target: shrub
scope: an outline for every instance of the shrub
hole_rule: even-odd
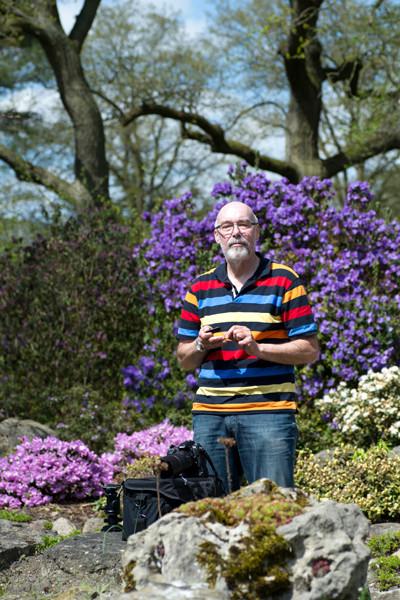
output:
[[[170,445],[178,445],[187,440],[193,439],[193,431],[190,431],[183,426],[178,427],[173,426],[166,418],[162,423],[144,430],[128,435],[124,433],[119,434],[114,438],[115,448],[114,452],[104,453],[101,458],[102,461],[107,461],[115,470],[124,469],[124,466],[134,463],[136,459],[142,459],[146,457],[157,457],[166,455]]]
[[[344,382],[340,383],[336,390],[332,390],[321,399],[316,401],[315,405],[321,412],[324,418],[330,422],[330,426],[334,433],[333,438],[365,447],[376,444],[381,438],[390,445],[398,444],[400,437],[400,368],[396,366],[388,368],[383,368],[381,372],[375,372],[371,370],[360,378],[357,388],[351,388]]]
[[[104,484],[111,483],[115,475],[121,471],[137,475],[143,470],[148,473],[151,464],[145,459],[166,455],[170,445],[177,445],[193,437],[193,432],[183,427],[175,427],[165,419],[161,424],[130,435],[118,434],[115,439],[115,450],[111,453],[105,452],[99,457],[79,440],[72,442],[63,441],[51,436],[45,439],[35,438],[30,443],[25,437],[14,453],[5,458],[0,458],[0,507],[16,508],[24,505],[33,506],[57,501],[78,500],[85,498],[102,496]],[[131,464],[138,462],[136,470]]]
[[[79,429],[79,418],[62,431],[64,437],[85,435],[85,441],[97,445],[96,434],[108,441],[120,430],[128,433],[152,424],[167,416],[176,424],[187,425],[196,382],[193,374],[186,375],[175,360],[176,332],[182,302],[190,281],[199,273],[211,268],[221,257],[220,249],[215,250],[213,228],[218,209],[232,199],[247,203],[256,213],[260,224],[259,251],[276,261],[286,263],[296,270],[305,283],[320,332],[321,356],[315,365],[297,368],[299,398],[306,404],[338,387],[342,380],[352,387],[367,370],[400,365],[400,344],[398,333],[400,298],[400,224],[396,221],[386,222],[367,206],[373,196],[366,182],[351,183],[344,206],[338,207],[331,181],[307,177],[296,186],[283,179],[272,183],[261,173],[249,173],[244,165],[230,171],[231,182],[217,183],[212,192],[217,204],[206,215],[197,209],[189,193],[164,202],[153,215],[144,214],[143,228],[151,233],[141,244],[132,245],[133,233],[94,212],[69,221],[45,238],[38,236],[29,247],[16,242],[13,248],[0,254],[0,394],[3,416],[45,417],[49,424],[65,423],[69,405],[74,406],[73,416],[80,414],[79,396],[85,408],[85,393],[89,393],[91,406],[105,407],[106,417],[102,423],[100,411],[95,408],[94,429],[88,436],[89,422],[81,420],[86,431]]]
[[[65,442],[51,436],[45,439],[35,438],[30,443],[25,437],[12,455],[5,458],[0,458],[0,506],[17,508],[23,505],[32,506],[58,501],[75,500],[100,496],[103,492],[103,484],[112,482],[113,470],[105,461],[101,462],[95,453],[91,452],[88,447],[78,440],[74,442]]]
[[[100,211],[93,211],[69,219],[66,223],[55,225],[44,237],[39,235],[27,246],[20,239],[0,255],[0,395],[3,417],[14,416],[44,420],[53,427],[68,420],[71,433],[69,439],[84,436],[89,444],[93,435],[100,435],[104,444],[124,426],[126,431],[133,431],[139,422],[134,414],[127,415],[113,428],[120,412],[123,387],[120,377],[121,368],[135,357],[139,357],[142,351],[141,339],[144,326],[138,310],[137,271],[132,255],[134,233],[128,227],[116,224]],[[90,412],[95,404],[102,407],[91,421],[79,418],[85,411]]]
[[[339,502],[358,504],[367,517],[373,522],[397,519],[400,511],[400,457],[393,453],[388,453],[388,448],[382,443],[367,450],[358,449],[348,445],[343,445],[332,450],[328,450],[328,459],[324,460],[308,451],[301,451],[295,466],[295,485],[312,493],[320,500],[326,498]]]

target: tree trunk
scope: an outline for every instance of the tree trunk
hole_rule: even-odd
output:
[[[54,72],[62,102],[72,121],[75,139],[75,178],[80,190],[82,185],[88,190],[88,195],[79,194],[70,199],[76,203],[84,197],[92,199],[92,204],[99,206],[109,202],[108,176],[108,167],[105,151],[105,140],[103,124],[100,112],[84,75],[80,58],[80,51],[95,16],[100,0],[85,0],[81,11],[69,36],[64,31],[60,22],[56,0],[37,0],[33,3],[20,0],[3,0],[0,4],[0,12],[1,18],[0,27],[2,35],[12,41],[27,35],[35,37],[41,45]],[[32,166],[36,179],[28,176],[28,180],[48,185],[47,179],[42,177],[40,171]],[[28,173],[31,165],[21,165],[21,172]],[[55,180],[50,175],[51,185]]]
[[[318,152],[318,134],[322,105],[322,83],[326,77],[320,62],[321,47],[317,37],[316,26],[319,8],[323,0],[295,0],[291,2],[292,18],[290,29],[287,34],[286,40],[280,49],[280,53],[284,59],[286,73],[290,88],[290,97],[286,139],[286,160],[297,165],[298,169],[302,174],[317,175],[321,174],[322,167]]]
[[[51,37],[41,42],[46,54],[55,74],[62,101],[74,125],[75,145],[75,176],[90,191],[96,205],[101,205],[109,201],[108,180],[108,166],[105,154],[105,141],[103,124],[99,110],[90,90],[82,69],[77,43],[72,41],[57,31]]]

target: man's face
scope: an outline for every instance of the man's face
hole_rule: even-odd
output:
[[[254,218],[249,208],[244,204],[235,202],[226,205],[222,208],[218,216],[217,223],[218,227],[215,231],[215,236],[216,242],[220,244],[225,257],[229,261],[240,261],[245,260],[253,255],[255,251],[255,243],[259,236],[259,229],[258,225],[252,225]]]

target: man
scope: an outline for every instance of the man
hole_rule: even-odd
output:
[[[186,296],[179,325],[177,357],[181,366],[189,371],[200,367],[198,382],[199,387],[193,407],[194,440],[206,448],[227,489],[239,489],[243,472],[249,484],[264,476],[282,486],[293,487],[295,447],[298,435],[295,417],[297,410],[294,379],[294,365],[314,362],[318,355],[317,330],[303,285],[295,272],[288,267],[273,262],[256,253],[255,245],[260,233],[257,219],[249,206],[239,202],[232,202],[223,206],[218,214],[215,225],[215,240],[221,247],[227,262],[195,278]],[[230,486],[228,482],[225,449],[217,439],[233,437],[237,443],[229,451]],[[213,333],[212,327],[219,327],[220,331]]]

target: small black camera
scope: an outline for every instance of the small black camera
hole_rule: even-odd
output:
[[[160,461],[167,463],[168,469],[160,473],[161,478],[168,478],[180,475],[184,477],[206,477],[209,475],[207,467],[207,461],[205,451],[201,445],[191,440],[187,440],[178,446],[170,446],[166,456],[159,458]]]

